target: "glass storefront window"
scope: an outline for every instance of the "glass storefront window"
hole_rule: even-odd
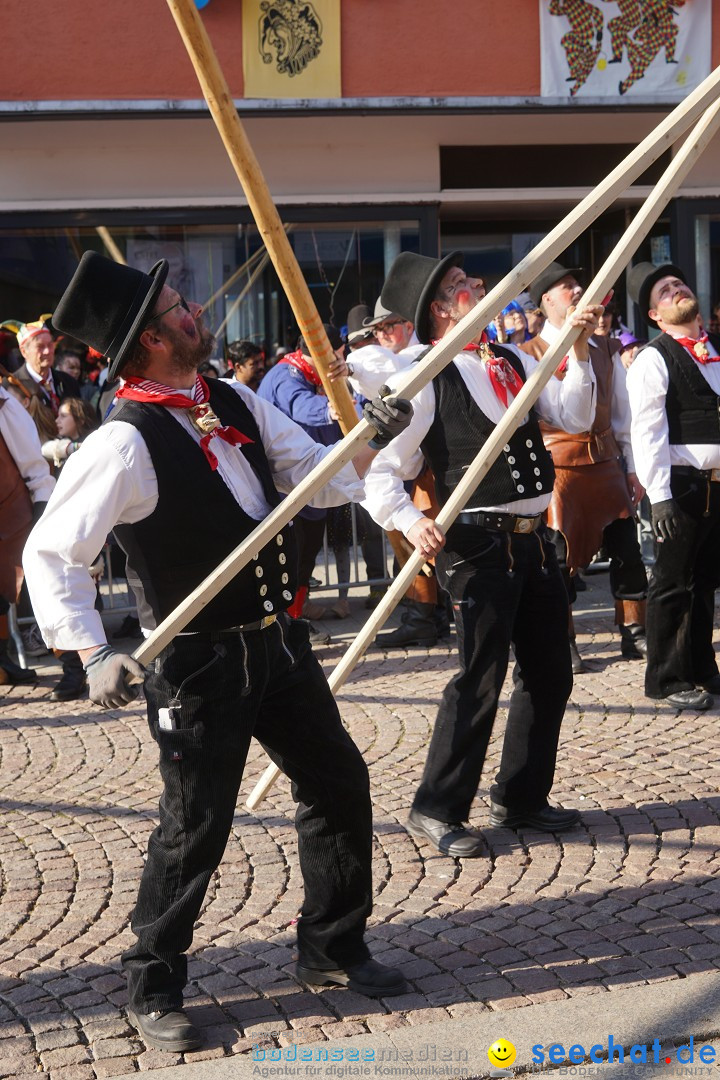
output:
[[[230,224],[200,224],[117,225],[109,224],[110,235],[128,264],[147,270],[161,257],[170,261],[168,283],[185,296],[206,304],[206,320],[218,337],[217,356],[221,357],[226,342],[243,337],[274,351],[279,346],[294,347],[298,331],[289,305],[254,225]],[[419,223],[415,221],[289,222],[289,239],[323,320],[342,328],[350,308],[361,301],[373,307],[392,259],[402,250],[419,250]],[[0,229],[0,321],[8,319],[30,320],[53,309],[85,250],[108,254],[95,227],[74,227],[48,229]]]

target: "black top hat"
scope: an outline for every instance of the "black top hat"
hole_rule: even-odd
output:
[[[650,294],[655,283],[665,276],[674,275],[687,285],[686,277],[683,271],[674,264],[668,263],[657,266],[649,262],[643,262],[634,266],[628,271],[627,280],[628,292],[631,298],[639,307],[644,320],[653,325],[658,325],[649,316],[648,311],[650,304]]]
[[[536,307],[539,306],[543,295],[559,281],[566,276],[571,275],[573,276],[583,268],[577,267],[567,268],[556,262],[552,262],[540,276],[528,287],[527,291]]]
[[[416,333],[420,342],[426,344],[430,343],[430,305],[445,274],[454,266],[463,266],[463,253],[456,251],[439,260],[411,252],[403,252],[394,260],[384,284],[380,298],[383,306],[392,313],[396,313],[414,324]]]
[[[362,340],[373,337],[372,329],[366,326],[366,322],[371,316],[369,305],[359,304],[350,309],[347,318],[347,340],[349,344],[354,344]]]
[[[78,339],[108,358],[110,362],[108,380],[112,381],[129,358],[142,332],[150,318],[154,305],[167,277],[169,265],[166,259],[158,261],[147,274],[137,269],[113,261],[94,252],[85,252],[53,315],[53,325],[62,332]]]

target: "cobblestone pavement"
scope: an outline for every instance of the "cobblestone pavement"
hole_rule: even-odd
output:
[[[254,817],[240,803],[225,858],[211,886],[195,935],[187,1000],[194,1022],[206,1029],[207,1047],[186,1061],[246,1052],[255,1041],[317,1041],[478,1014],[691,976],[720,968],[720,881],[715,878],[720,848],[720,739],[717,708],[699,716],[657,707],[642,696],[642,663],[621,661],[603,576],[598,575],[580,600],[586,611],[577,619],[581,652],[593,660],[594,672],[578,677],[564,726],[554,796],[558,803],[583,809],[582,827],[560,836],[488,828],[487,782],[496,767],[503,725],[501,713],[473,819],[487,840],[487,857],[462,862],[440,857],[402,826],[420,773],[439,694],[454,666],[452,643],[426,650],[369,653],[340,696],[343,717],[371,767],[375,816],[375,909],[368,937],[377,958],[402,966],[413,988],[406,996],[374,1002],[341,989],[312,993],[293,977],[294,923],[301,901],[292,805],[286,783],[280,782]],[[0,1077],[32,1077],[41,1069],[55,1080],[113,1076],[173,1064],[181,1056],[145,1050],[124,1018],[125,990],[118,957],[132,939],[128,923],[157,800],[156,752],[140,707],[102,714],[86,702],[51,703],[52,667],[45,665],[37,688],[0,688],[2,811],[0,830]],[[267,760],[254,749],[241,794],[246,797]],[[336,642],[320,652],[328,670],[343,652]],[[353,623],[327,624],[347,636],[364,613],[358,598]]]

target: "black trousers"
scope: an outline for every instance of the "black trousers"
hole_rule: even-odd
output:
[[[634,518],[619,518],[609,524],[603,531],[602,546],[610,558],[609,576],[611,592],[616,600],[643,600],[647,594],[647,574],[643,561],[637,533],[637,524]],[[556,530],[548,530],[554,544],[558,561],[572,605],[577,598],[575,585],[567,567],[567,547],[564,535]]]
[[[362,936],[371,906],[371,817],[368,774],[362,757],[342,725],[336,704],[320,667],[309,646],[306,625],[282,615],[272,627],[248,633],[179,636],[160,654],[146,683],[150,732],[159,744],[163,790],[159,809],[160,825],[153,833],[131,925],[138,942],[123,955],[132,1007],[144,1013],[179,1007],[187,977],[185,956],[211,875],[219,864],[229,836],[250,739],[254,734],[276,764],[291,778],[305,895],[297,932],[301,960],[310,967],[335,968],[362,961],[369,955]],[[179,699],[176,731],[159,727],[159,711]]]
[[[680,525],[678,538],[657,544],[657,554],[650,581],[647,609],[647,633],[648,651],[645,685],[646,696],[657,698],[704,683],[719,672],[712,643],[714,611],[714,592],[720,585],[720,483],[712,483],[698,470],[673,470],[671,476],[672,494],[680,509]]]
[[[513,810],[536,810],[545,806],[552,786],[560,728],[572,682],[568,634],[568,599],[551,542],[544,529],[529,535],[504,533],[458,524],[449,530],[446,547],[435,562],[439,583],[450,595],[455,613],[460,669],[447,685],[438,712],[422,779],[413,804],[420,812],[443,821],[467,821],[477,791],[512,645],[515,649],[516,665],[500,768],[490,792],[492,801]]]

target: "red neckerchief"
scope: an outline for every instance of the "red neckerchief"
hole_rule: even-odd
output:
[[[285,355],[279,362],[290,364],[300,371],[309,382],[316,387],[322,390],[322,382],[318,373],[314,366],[305,358],[300,350]]]
[[[196,428],[207,433],[201,435],[200,444],[212,470],[217,470],[218,460],[209,447],[210,440],[216,436],[232,446],[253,443],[252,439],[231,426],[222,426],[209,404],[209,389],[204,379],[197,375],[192,398],[187,397],[168,386],[151,380],[130,376],[125,380],[123,386],[115,392],[117,397],[192,411],[190,418]],[[208,430],[214,419],[218,424],[213,428]]]
[[[514,399],[525,384],[512,365],[503,356],[495,356],[490,348],[486,332],[482,331],[480,344],[470,343],[464,347],[463,351],[475,352],[483,362],[496,396],[504,406],[508,408],[508,392]],[[438,343],[434,340],[432,346]]]
[[[673,338],[676,342],[687,349],[698,363],[702,364],[706,364],[720,361],[720,357],[716,356],[710,356],[707,348],[708,334],[703,334],[700,338],[696,339],[685,337]]]

